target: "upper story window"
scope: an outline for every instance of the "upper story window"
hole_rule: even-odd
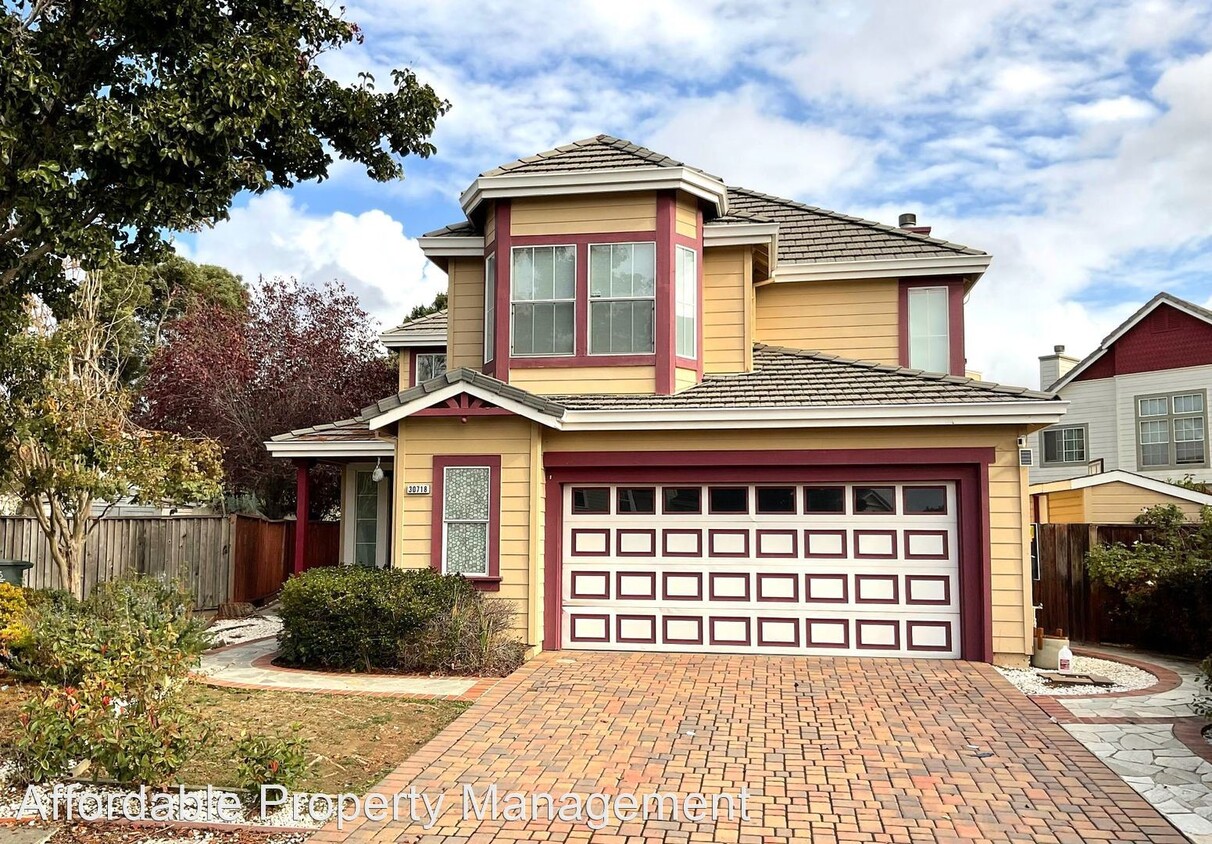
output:
[[[1042,432],[1043,452],[1043,465],[1085,464],[1087,460],[1087,426],[1081,425],[1050,428]]]
[[[949,292],[947,287],[913,287],[908,290],[908,328],[909,366],[915,369],[945,373],[950,371]]]
[[[1160,395],[1135,397],[1138,452],[1138,467],[1144,469],[1195,467],[1207,465],[1206,430],[1206,391],[1190,391]]]
[[[532,247],[516,247],[512,249],[511,296],[512,354],[516,356],[539,355],[572,355],[574,351],[575,325],[575,280],[576,246],[536,246]]]
[[[691,359],[695,358],[697,354],[698,277],[697,272],[697,253],[692,249],[678,245],[675,251],[676,345],[676,354],[681,357]]]
[[[485,363],[494,359],[495,344],[496,298],[496,260],[495,255],[490,255],[485,259],[484,342],[483,359]]]
[[[445,353],[417,353],[415,357],[415,383],[419,384],[444,374],[447,368],[447,357]]]
[[[589,246],[589,354],[652,354],[655,348],[655,243],[631,243],[595,244]]]

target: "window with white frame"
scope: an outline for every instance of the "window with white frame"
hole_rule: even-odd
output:
[[[496,293],[496,260],[495,255],[490,255],[485,259],[484,311],[484,342],[483,359],[485,363],[493,360],[495,345]]]
[[[486,466],[449,466],[444,468],[443,483],[443,572],[473,576],[489,575],[489,557],[491,502],[491,468]]]
[[[676,355],[690,359],[695,358],[697,353],[697,318],[698,312],[697,253],[692,249],[680,245],[675,248],[676,350]]]
[[[908,364],[911,368],[943,373],[950,372],[949,292],[947,287],[911,287],[908,291],[908,333],[909,359]]]
[[[512,252],[511,283],[511,307],[512,355],[519,356],[572,355],[574,350],[575,324],[575,280],[576,246],[537,246],[533,247],[513,247]]]
[[[372,469],[353,473],[355,481],[353,522],[354,542],[354,563],[359,566],[374,568],[378,563],[379,515],[379,485],[374,482]]]
[[[1087,459],[1087,427],[1083,426],[1067,426],[1047,429],[1042,433],[1043,447],[1043,465],[1066,464],[1084,464]]]
[[[1138,396],[1135,401],[1138,442],[1138,465],[1140,469],[1177,468],[1207,465],[1206,432],[1207,428],[1206,405],[1206,392],[1201,390],[1149,396]]]
[[[415,357],[415,383],[419,384],[444,374],[446,370],[447,357],[445,353],[418,353]]]
[[[591,244],[589,256],[589,354],[652,354],[655,349],[655,243],[650,243]]]

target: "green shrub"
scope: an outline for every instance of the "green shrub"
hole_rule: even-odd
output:
[[[280,785],[292,791],[307,771],[307,740],[299,736],[277,737],[241,734],[236,750],[236,779],[241,788],[251,794],[259,795],[263,785]]]
[[[475,673],[490,665],[504,674],[516,666],[525,647],[507,635],[513,613],[505,602],[486,600],[476,588],[460,575],[442,575],[428,569],[380,570],[357,567],[316,568],[290,579],[282,589],[280,611],[284,628],[279,637],[281,658],[291,664],[310,667],[370,670],[374,668]]]
[[[6,582],[0,582],[0,661],[6,662],[13,652],[21,649],[29,644],[31,633],[28,622],[29,608],[27,600],[22,589]]]

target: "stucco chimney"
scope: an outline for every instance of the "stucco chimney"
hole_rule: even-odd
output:
[[[912,212],[900,213],[898,220],[898,227],[904,230],[924,235],[929,235],[931,231],[931,226],[921,226],[917,225],[917,215]]]
[[[1040,375],[1040,389],[1045,391],[1075,367],[1079,360],[1065,354],[1065,345],[1054,345],[1053,354],[1039,357]]]

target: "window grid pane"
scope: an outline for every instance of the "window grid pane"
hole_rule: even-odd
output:
[[[908,293],[909,323],[910,367],[935,372],[948,372],[950,368],[949,314],[948,289],[944,287],[910,288]]]
[[[694,358],[697,352],[697,252],[678,245],[675,283],[676,311],[676,354],[686,358]]]
[[[655,244],[650,243],[591,244],[589,260],[589,284],[591,301],[589,305],[589,353],[594,354],[649,354],[655,351]]]
[[[1200,413],[1203,411],[1203,395],[1198,393],[1194,394],[1175,395],[1173,399],[1173,414]]]
[[[446,373],[446,354],[427,353],[418,355],[416,380],[419,384]]]
[[[1168,399],[1164,397],[1158,398],[1143,399],[1139,400],[1139,416],[1153,416],[1166,415],[1168,412]]]
[[[574,309],[575,293],[575,246],[550,246],[546,247],[514,247],[512,254],[511,315],[513,355],[569,355],[573,353],[575,325]]]

